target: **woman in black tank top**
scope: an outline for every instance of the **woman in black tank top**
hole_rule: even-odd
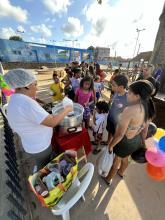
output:
[[[109,144],[109,152],[111,155],[112,151],[116,154],[113,162],[113,165],[109,173],[106,178],[104,178],[107,184],[111,184],[113,176],[117,173],[121,177],[123,177],[125,171],[128,165],[128,157],[134,152],[140,148],[146,137],[149,123],[153,118],[155,114],[155,110],[153,102],[151,98],[152,88],[149,82],[145,80],[140,80],[130,85],[128,95],[128,102],[131,106],[128,106],[121,115],[115,134],[112,140]],[[136,110],[136,109],[141,107],[142,111],[137,110],[139,113],[139,119],[142,120],[142,112],[144,115],[144,121],[140,125],[138,121],[136,126],[135,122],[133,126],[131,123],[136,120],[134,120],[136,112],[132,111],[132,107]],[[128,136],[131,131],[133,131],[132,135]],[[133,129],[131,128],[140,128],[141,129]],[[121,168],[118,170],[119,166]],[[137,114],[136,117],[137,119]]]

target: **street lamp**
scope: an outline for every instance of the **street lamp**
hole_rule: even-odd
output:
[[[54,40],[50,40],[50,42],[52,42],[54,44],[59,42],[63,42],[63,40],[61,41]]]
[[[26,32],[23,30],[21,30],[18,28],[15,30],[19,33],[23,33],[22,34]]]
[[[134,51],[133,55],[133,59],[134,58],[137,46],[138,40],[139,40],[140,32],[145,31],[143,30],[147,30],[145,28],[141,29],[136,28],[138,29],[136,29],[137,35]]]
[[[19,28],[16,29],[16,31],[21,34],[19,35],[22,39],[23,37],[23,33],[24,35],[25,31]]]

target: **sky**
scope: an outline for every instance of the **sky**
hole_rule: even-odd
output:
[[[146,29],[140,32],[139,40],[137,46],[136,54],[140,44],[140,52],[153,50],[155,39],[159,25],[159,17],[163,8],[164,0],[102,0],[102,5],[98,4],[96,0],[0,0],[0,37],[8,40],[11,35],[20,35],[26,41],[67,46],[86,48],[90,46],[110,47],[111,51],[111,56],[115,55],[130,58],[133,56],[137,35],[136,29]]]

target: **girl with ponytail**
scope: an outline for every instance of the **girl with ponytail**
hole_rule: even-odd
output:
[[[145,80],[139,80],[130,85],[128,93],[127,100],[129,104],[121,114],[119,119],[118,124],[115,135],[109,144],[109,152],[111,155],[112,151],[116,154],[113,162],[113,165],[108,175],[104,179],[106,183],[110,185],[112,181],[112,179],[116,173],[121,177],[123,177],[125,171],[128,165],[128,158],[131,154],[137,150],[142,147],[142,144],[146,138],[149,124],[155,116],[155,109],[154,104],[151,98],[151,95],[153,91],[153,85],[149,81]]]

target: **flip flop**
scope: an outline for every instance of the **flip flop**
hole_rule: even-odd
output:
[[[98,144],[94,141],[91,141],[92,145],[96,145]]]
[[[117,175],[122,179],[124,179],[125,176],[120,174],[117,172]]]
[[[101,177],[108,186],[111,186],[112,184],[112,178],[109,183],[106,178],[102,176]]]
[[[93,152],[94,155],[96,155],[102,150],[100,149],[94,149]]]

